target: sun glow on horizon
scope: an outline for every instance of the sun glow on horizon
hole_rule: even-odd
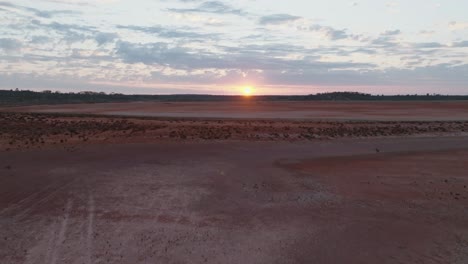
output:
[[[247,97],[252,95],[254,93],[254,89],[250,86],[246,86],[242,88],[242,91],[243,95]]]

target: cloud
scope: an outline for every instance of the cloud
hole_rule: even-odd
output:
[[[97,34],[96,33],[95,40],[99,46],[101,46],[108,43],[112,42],[119,37],[119,35],[115,33],[105,33],[101,32]]]
[[[441,89],[442,87],[449,90],[454,88],[459,89],[466,88],[466,83],[468,83],[468,75],[464,74],[468,71],[468,64],[456,65],[448,63],[416,67],[410,69],[391,68],[386,70],[371,69],[365,71],[347,70],[321,71],[305,71],[296,73],[288,72],[281,74],[273,72],[268,72],[266,77],[271,83],[289,85],[313,85],[360,86],[373,86],[378,87],[389,86],[393,86],[398,89],[402,87],[411,87],[416,90],[424,87],[427,92],[430,88]],[[399,90],[404,94],[409,92]]]
[[[333,41],[348,39],[354,40],[361,41],[362,36],[352,34],[348,33],[348,29],[337,29],[329,26],[325,26],[317,24],[307,25],[303,25],[309,21],[301,17],[287,14],[274,14],[260,17],[258,21],[260,25],[277,25],[286,24],[297,21],[302,20],[305,22],[298,25],[293,25],[296,29],[300,31],[317,32],[323,35],[327,39]]]
[[[95,27],[91,26],[71,24],[66,24],[57,22],[45,23],[38,20],[33,20],[30,22],[30,26],[34,26],[41,29],[48,31],[52,31],[59,34],[64,42],[68,44],[82,42],[89,39],[94,39],[93,35],[100,33]]]
[[[457,42],[454,42],[452,45],[452,47],[468,47],[468,41],[461,41]]]
[[[31,39],[30,43],[35,44],[45,44],[49,43],[53,41],[53,39],[48,36],[33,36]]]
[[[44,1],[58,3],[62,4],[77,5],[89,5],[104,4],[115,3],[121,1],[119,0],[46,0]]]
[[[33,25],[44,28],[55,30],[55,31],[68,33],[73,31],[82,32],[92,33],[97,32],[96,28],[92,26],[81,25],[71,24],[66,24],[57,22],[47,23],[42,23],[41,21],[37,20],[32,20],[31,23]]]
[[[10,38],[0,38],[0,50],[5,51],[3,52],[9,53],[17,51],[21,49],[22,45],[22,43],[18,40]]]
[[[372,48],[357,48],[359,49],[352,50],[352,51],[348,53],[350,54],[355,53],[359,53],[371,55],[377,54],[377,50]],[[346,56],[346,53],[345,54]]]
[[[334,41],[339,40],[351,38],[354,38],[355,36],[348,34],[346,29],[336,29],[332,27],[319,25],[313,25],[308,28],[308,30],[322,33],[324,36],[330,40]]]
[[[29,25],[43,30],[56,33],[60,36],[61,40],[68,44],[77,43],[83,42],[87,40],[94,40],[99,47],[105,44],[110,43],[117,39],[119,36],[117,33],[101,32],[96,27],[92,26],[72,24],[66,24],[57,22],[45,23],[38,20],[32,20]],[[47,42],[52,42],[53,38],[49,36],[34,36],[31,41],[32,44],[43,44]],[[54,39],[57,39],[57,36],[54,36]]]
[[[178,19],[183,20],[187,20],[191,22],[199,23],[210,26],[226,26],[226,23],[222,20],[221,19],[208,16],[206,16],[202,14],[180,13],[175,13],[172,15]]]
[[[247,14],[244,10],[236,8],[233,7],[225,3],[218,1],[208,1],[202,3],[196,7],[194,8],[169,8],[168,11],[176,13],[206,13],[217,14],[221,15],[224,14],[229,14],[242,16]]]
[[[397,36],[401,34],[401,31],[397,29],[398,30],[388,30],[384,32],[383,32],[376,38],[371,41],[371,44],[376,45],[382,48],[398,47],[399,43],[396,38]]]
[[[422,30],[418,33],[424,36],[430,36],[435,34],[436,32],[433,30]]]
[[[150,65],[163,65],[178,69],[206,69],[210,68],[221,69],[263,70],[290,70],[331,69],[356,68],[364,68],[373,67],[374,65],[367,63],[339,62],[324,62],[313,60],[313,57],[305,58],[300,60],[276,58],[261,51],[255,50],[248,47],[235,50],[231,49],[226,51],[230,55],[225,55],[209,52],[168,45],[167,43],[150,43],[144,44],[121,41],[117,45],[116,54],[122,58],[126,63],[142,63]],[[266,47],[262,50],[267,50],[271,51],[271,48]]]
[[[149,34],[157,35],[164,38],[174,38],[205,39],[207,38],[214,39],[218,38],[220,34],[214,33],[199,33],[191,31],[184,30],[178,29],[173,29],[157,25],[158,26],[138,26],[130,25],[128,26],[118,25],[117,28],[122,29],[137,31]]]
[[[274,15],[269,15],[260,17],[259,22],[259,24],[264,25],[272,24],[275,25],[282,24],[290,22],[293,22],[298,20],[302,18],[300,17],[287,14],[272,14]]]
[[[11,2],[0,1],[0,6],[10,8],[14,10],[29,12],[33,14],[38,17],[45,18],[50,18],[57,15],[74,15],[79,14],[82,12],[71,10],[40,10],[35,8],[27,7],[10,3]]]
[[[349,38],[349,36],[346,31],[347,30],[337,30],[330,27],[325,27],[321,29],[330,40],[337,40]]]
[[[445,47],[447,46],[437,42],[427,42],[425,43],[417,43],[413,44],[413,47],[416,48],[420,48],[424,49],[425,48],[440,48]]]
[[[449,30],[454,31],[468,29],[468,22],[461,22],[453,21],[448,24],[448,26]]]
[[[395,30],[388,30],[382,33],[381,35],[384,36],[395,36],[401,34],[401,31],[397,29]]]

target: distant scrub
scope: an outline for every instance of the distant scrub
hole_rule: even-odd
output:
[[[182,94],[180,95],[137,95],[111,94],[91,92],[68,93],[64,93],[48,91],[38,92],[26,90],[17,90],[0,90],[0,105],[6,106],[13,105],[53,104],[86,103],[126,102],[143,101],[183,102],[188,102],[229,101],[239,101],[246,99],[241,96],[205,95]],[[393,95],[389,96],[368,94],[355,92],[334,92],[330,93],[322,93],[311,95],[262,96],[252,96],[248,100],[261,101],[418,101],[453,100],[468,100],[468,96],[451,96],[434,94],[420,95]]]

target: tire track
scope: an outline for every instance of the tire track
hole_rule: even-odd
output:
[[[34,204],[36,200],[42,196],[47,194],[50,190],[53,190],[60,187],[60,183],[52,183],[38,191],[32,193],[28,195],[24,198],[19,200],[19,201],[13,203],[9,206],[5,208],[0,211],[0,216],[5,216],[3,215],[7,213],[13,211],[17,209],[20,211],[25,210],[31,206],[27,204],[30,203]],[[21,194],[24,194],[28,191],[26,191]]]
[[[56,264],[60,253],[60,248],[61,246],[64,242],[66,238],[66,234],[72,206],[72,202],[69,198],[66,205],[64,220],[63,218],[58,235],[59,236],[55,239],[54,244],[51,251],[51,260],[45,263]]]
[[[61,185],[59,185],[53,190],[49,191],[49,193],[44,196],[30,205],[14,216],[18,221],[21,221],[27,218],[31,211],[37,208],[43,204],[49,201],[63,190],[74,183],[75,181],[76,180],[72,180],[68,182]]]
[[[89,194],[88,201],[88,218],[87,235],[86,240],[87,238],[87,244],[86,242],[87,248],[87,263],[89,264],[93,263],[92,259],[93,253],[93,243],[94,225],[95,209],[95,205],[94,198],[92,194]]]

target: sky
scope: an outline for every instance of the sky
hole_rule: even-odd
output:
[[[64,92],[92,91],[137,94],[240,94],[244,87],[251,87],[255,94],[310,94],[335,91],[353,91],[377,94],[468,94],[468,0],[333,0],[321,1],[299,0],[220,0],[214,1],[192,0],[26,0],[0,1],[0,89],[58,90]]]

